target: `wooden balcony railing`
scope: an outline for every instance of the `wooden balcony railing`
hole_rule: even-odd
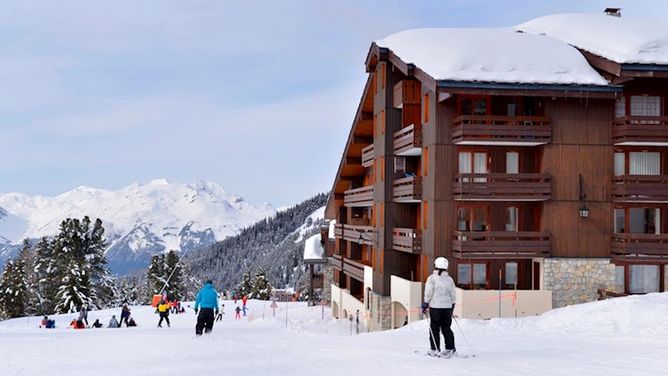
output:
[[[452,139],[455,144],[466,145],[492,145],[497,144],[520,145],[532,146],[550,143],[552,131],[551,123],[549,117],[535,116],[498,116],[476,115],[463,115],[456,117],[453,121]]]
[[[373,165],[375,157],[374,156],[374,144],[372,143],[362,149],[362,166],[365,167],[369,167]]]
[[[393,140],[394,153],[399,156],[414,156],[421,155],[422,151],[422,136],[420,130],[416,130],[414,125],[410,125],[394,133],[394,142]]]
[[[458,259],[524,259],[538,257],[548,257],[550,254],[550,234],[547,232],[468,232],[456,231],[453,234],[452,247],[453,252]]]
[[[420,202],[422,199],[422,186],[421,177],[416,176],[412,176],[394,180],[393,187],[393,198],[395,202]]]
[[[621,233],[612,235],[611,251],[613,258],[637,261],[668,260],[668,234],[641,234]]]
[[[356,242],[358,243],[361,242],[366,245],[377,246],[376,231],[373,226],[365,226],[342,224],[335,224],[335,237],[344,240]]]
[[[348,190],[344,192],[344,205],[348,207],[368,207],[373,205],[374,186],[365,186],[359,188]]]
[[[353,278],[361,282],[364,282],[364,264],[360,262],[350,259],[344,257],[343,266],[343,272]]]
[[[618,202],[668,202],[668,175],[621,175],[613,178],[612,193],[612,200]]]
[[[531,173],[510,174],[500,173],[491,173],[487,174],[456,174],[454,178],[453,187],[453,196],[455,200],[486,200],[509,201],[545,201],[551,199],[552,187],[551,177],[547,174]]]
[[[331,265],[336,269],[340,271],[343,271],[343,258],[342,256],[337,254],[333,254],[332,256],[332,260]]]
[[[422,249],[422,243],[421,230],[417,229],[403,228],[393,228],[393,250],[400,251],[410,253],[421,253]]]
[[[639,145],[643,146],[662,145],[668,145],[668,116],[623,116],[625,117],[616,118],[613,123],[612,139],[614,145]]]

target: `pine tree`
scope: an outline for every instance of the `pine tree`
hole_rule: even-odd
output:
[[[21,250],[19,254],[18,259],[24,264],[25,279],[27,296],[25,314],[32,315],[39,314],[41,309],[42,301],[41,295],[39,289],[39,282],[37,274],[35,271],[35,267],[36,261],[35,252],[32,247],[29,240],[25,239]]]
[[[35,247],[35,266],[33,270],[38,284],[38,292],[40,299],[40,306],[38,310],[38,314],[49,314],[54,312],[56,295],[59,285],[59,280],[57,277],[58,272],[56,260],[54,257],[54,252],[55,242],[50,242],[46,237],[42,237]]]
[[[111,275],[109,269],[106,267],[107,261],[104,253],[107,245],[104,236],[104,228],[100,219],[96,219],[93,229],[89,232],[87,231],[89,218],[85,217],[83,222],[84,237],[84,241],[86,264],[86,269],[90,277],[92,293],[92,299],[95,307],[100,308],[107,308],[115,299],[118,292],[116,288],[114,279]]]
[[[118,292],[115,304],[119,306],[126,303],[130,305],[137,305],[143,303],[140,294],[140,290],[138,281],[138,277],[126,277],[119,280],[119,285],[117,288]]]
[[[271,297],[272,287],[267,278],[265,271],[261,267],[257,273],[256,273],[252,288],[251,298],[262,300],[269,300]]]
[[[26,308],[28,297],[26,282],[26,276],[24,266],[22,261],[18,259],[17,260],[8,262],[0,280],[0,312],[3,316],[11,318],[21,317],[26,315]]]
[[[85,218],[83,222],[76,219],[68,218],[61,223],[60,232],[57,237],[53,256],[56,260],[57,274],[59,285],[55,298],[55,310],[60,313],[76,312],[84,306],[92,306],[96,298],[94,291],[92,291],[90,277],[88,271],[85,246],[86,236],[90,221]]]
[[[149,295],[157,294],[161,292],[165,283],[165,257],[163,253],[158,255],[153,255],[151,258],[151,262],[149,267],[147,271],[146,280]]]
[[[164,271],[164,278],[167,282],[170,300],[182,300],[184,297],[183,272],[183,268],[179,261],[178,255],[175,250],[170,250],[166,255]]]
[[[251,275],[249,271],[248,271],[243,274],[241,282],[237,289],[237,294],[240,296],[245,296],[243,295],[249,296],[252,294],[253,290],[253,286],[251,278]]]

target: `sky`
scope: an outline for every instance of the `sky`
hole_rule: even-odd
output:
[[[432,1],[354,0],[319,1],[247,0],[104,0],[92,1],[40,0],[0,1],[0,192],[56,195],[82,185],[115,190],[135,182],[146,183],[157,177],[184,183],[200,180],[214,181],[252,202],[288,206],[331,188],[366,77],[364,60],[372,41],[402,30],[421,27],[481,27],[510,26],[545,14],[569,12],[601,12],[606,6],[620,6],[624,16],[668,17],[663,1],[560,1],[436,0]]]

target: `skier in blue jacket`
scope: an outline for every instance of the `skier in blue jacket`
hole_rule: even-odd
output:
[[[196,314],[198,313],[196,328],[196,335],[202,335],[204,329],[204,333],[209,333],[212,331],[215,317],[218,313],[218,293],[214,288],[211,280],[207,280],[203,287],[200,290],[197,295],[194,308]]]

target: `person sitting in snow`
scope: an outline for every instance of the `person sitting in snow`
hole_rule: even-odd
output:
[[[112,317],[109,322],[108,327],[109,328],[119,328],[119,324],[117,320],[115,315],[112,315]]]
[[[83,321],[81,320],[72,320],[71,324],[69,325],[74,329],[85,329],[85,326]]]
[[[129,317],[129,319],[127,323],[127,327],[136,327],[137,325],[135,321],[132,317]]]
[[[42,319],[39,327],[42,328],[46,328],[49,320],[48,321],[48,316],[44,316],[44,318]]]
[[[447,259],[443,257],[437,257],[434,262],[435,270],[426,280],[424,294],[424,302],[422,305],[423,313],[429,312],[430,324],[429,340],[431,349],[429,355],[440,355],[440,335],[442,331],[445,342],[445,352],[442,354],[448,357],[454,355],[456,351],[455,346],[455,338],[450,326],[452,322],[453,313],[456,301],[456,293],[454,281],[449,275],[447,271],[449,264]]]
[[[92,325],[93,328],[102,328],[103,326],[99,321],[99,319],[96,319],[94,323]]]
[[[170,307],[168,303],[163,299],[164,300],[161,300],[156,310],[156,313],[159,313],[160,319],[157,326],[162,328],[162,324],[163,320],[166,321],[168,327],[170,327],[169,314],[169,309]]]

